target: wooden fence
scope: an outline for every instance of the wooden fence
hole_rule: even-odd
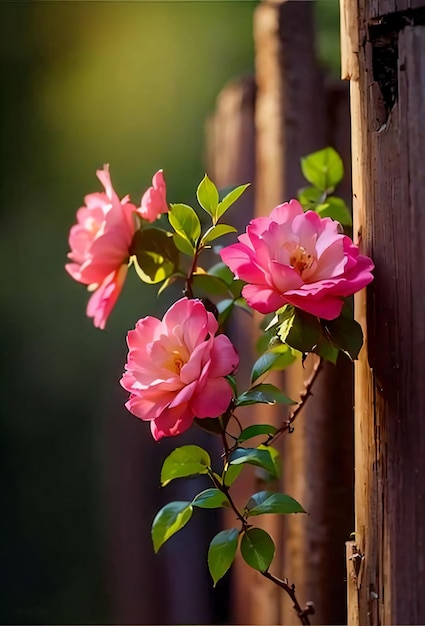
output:
[[[274,206],[296,195],[298,190],[305,185],[300,168],[300,157],[331,144],[342,154],[347,172],[339,193],[350,203],[351,195],[350,165],[349,94],[347,84],[327,79],[317,61],[315,49],[314,5],[310,2],[262,2],[255,11],[254,34],[256,57],[256,74],[231,83],[218,97],[216,113],[207,125],[208,171],[219,187],[251,181],[254,185],[235,213],[235,225],[242,229],[252,217],[268,214]],[[314,390],[314,397],[297,420],[295,432],[281,442],[284,470],[281,489],[300,500],[309,513],[308,517],[294,516],[285,520],[272,516],[262,522],[275,539],[277,550],[274,573],[295,582],[300,602],[313,601],[317,610],[312,623],[342,624],[346,621],[345,596],[345,560],[344,545],[354,528],[353,497],[353,408],[352,367],[348,360],[340,359],[337,367],[327,365]],[[289,598],[257,573],[238,561],[234,573],[232,623],[257,624],[294,623],[295,618]],[[251,321],[242,313],[233,327],[233,337],[242,352],[242,368],[253,362],[258,319]],[[305,371],[299,364],[286,374],[284,383],[289,395],[296,399],[312,366],[307,363]],[[280,411],[267,412],[262,408],[251,411],[251,419],[281,422],[283,417]],[[253,473],[245,479],[240,498],[264,487]],[[242,370],[241,377],[247,381],[250,372]]]

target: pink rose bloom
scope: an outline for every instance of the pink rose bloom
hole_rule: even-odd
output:
[[[155,221],[161,213],[168,213],[168,206],[166,200],[166,185],[163,174],[163,170],[159,170],[153,177],[152,182],[153,186],[148,189],[144,194],[141,200],[141,206],[137,209],[137,213],[144,219],[151,223]]]
[[[129,251],[136,228],[134,216],[135,206],[129,203],[127,197],[120,201],[112,186],[109,173],[109,166],[105,165],[103,169],[96,172],[99,179],[105,188],[105,192],[89,194],[85,198],[85,205],[77,211],[77,224],[70,229],[69,242],[71,251],[68,255],[72,262],[65,266],[67,271],[76,281],[90,286],[90,290],[94,292],[89,301],[86,312],[88,316],[94,318],[94,325],[103,329],[116,302],[125,280],[128,268]]]
[[[354,294],[372,281],[373,262],[367,257],[360,255],[358,248],[348,237],[340,233],[340,225],[329,218],[321,218],[313,211],[304,212],[298,201],[292,200],[276,207],[268,217],[257,218],[251,221],[246,232],[239,237],[239,242],[220,250],[221,258],[238,278],[248,283],[243,289],[242,294],[252,308],[264,314],[275,312],[287,303],[318,317],[330,320],[339,317],[343,304],[342,298]]]
[[[120,383],[131,395],[125,407],[140,419],[151,422],[151,431],[155,440],[180,434],[190,427],[194,418],[218,417],[226,411],[233,397],[232,389],[225,376],[231,374],[239,364],[239,358],[229,339],[223,335],[214,336],[219,326],[212,313],[207,311],[201,300],[182,298],[171,306],[162,321],[150,315],[138,321],[134,330],[130,331],[127,336],[129,351],[125,372]]]

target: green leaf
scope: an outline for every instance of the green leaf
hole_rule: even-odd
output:
[[[231,486],[241,473],[243,469],[243,464],[237,465],[233,465],[227,464],[223,472],[223,482],[227,487]]]
[[[279,478],[281,474],[281,460],[279,451],[275,448],[269,445],[262,444],[257,447],[258,450],[263,450],[268,451],[274,468],[273,472],[269,472],[270,476],[265,479],[269,482],[275,478]]]
[[[253,383],[264,374],[270,370],[274,363],[278,360],[280,355],[276,353],[270,352],[266,352],[260,356],[254,364],[251,373],[251,384]]]
[[[302,206],[305,211],[310,210],[315,210],[316,206],[321,202],[324,197],[323,192],[319,189],[315,187],[305,187],[298,192],[298,199]]]
[[[287,495],[270,491],[262,491],[253,495],[248,501],[245,507],[248,517],[256,515],[273,513],[278,514],[305,513],[303,507],[293,498]]]
[[[173,239],[175,244],[179,251],[193,258],[195,251],[195,246],[180,235],[176,231],[173,235]]]
[[[193,208],[184,204],[171,204],[168,215],[169,221],[176,233],[191,244],[196,245],[197,242],[201,233],[201,226],[199,218]]]
[[[329,147],[311,154],[301,159],[301,166],[304,177],[312,184],[320,190],[324,192],[329,192],[333,190],[338,183],[342,180],[344,173],[343,163],[341,157],[333,148]]]
[[[220,278],[229,285],[230,285],[235,278],[234,274],[233,274],[228,266],[222,262],[219,262],[214,265],[208,270],[209,274],[216,276]]]
[[[161,485],[164,486],[176,478],[183,478],[203,474],[207,474],[211,464],[211,460],[209,455],[203,448],[193,445],[187,445],[175,449],[164,461],[161,472]]]
[[[352,318],[342,315],[333,321],[324,321],[324,327],[330,339],[336,348],[340,349],[349,356],[352,360],[356,360],[363,344],[363,333],[360,325]]]
[[[230,465],[248,464],[263,468],[265,470],[271,475],[276,478],[278,478],[278,474],[276,470],[276,465],[270,452],[270,448],[264,449],[264,446],[263,449],[255,448],[236,448],[232,453],[229,460]]]
[[[164,280],[173,274],[178,265],[179,257],[179,253],[176,247],[171,234],[163,230],[155,228],[147,228],[135,232],[131,246],[131,253],[133,257],[135,269],[141,280],[149,284],[155,284]]]
[[[352,226],[352,219],[350,211],[344,200],[334,196],[329,196],[324,203],[318,205],[315,210],[319,214],[321,218],[328,217],[336,221],[345,226]]]
[[[254,425],[246,427],[248,428],[243,429],[238,438],[238,442],[242,443],[243,442],[251,438],[261,435],[266,435],[273,434],[277,432],[277,428],[275,426],[267,424],[258,424]]]
[[[236,228],[232,226],[224,224],[217,224],[209,229],[204,235],[201,240],[202,244],[206,245],[212,241],[218,238],[227,234],[237,232]]]
[[[251,316],[253,315],[253,311],[246,301],[243,297],[237,297],[234,301],[236,307],[237,307],[243,310]],[[235,281],[234,285],[235,284],[243,281]]]
[[[180,501],[174,501],[164,506],[157,514],[154,519],[152,526],[152,536],[155,554],[157,553],[161,546],[173,535],[186,525],[191,518],[193,509],[190,502]]]
[[[246,563],[254,569],[264,573],[269,567],[273,559],[275,552],[275,546],[273,540],[267,532],[259,528],[250,528],[243,534],[240,547],[242,556]]]
[[[234,307],[234,303],[233,299],[226,299],[221,301],[217,305],[217,309],[219,314],[218,319],[219,326],[223,326],[223,325],[229,317],[232,312]]]
[[[221,434],[222,430],[220,423],[218,418],[196,418],[195,416],[194,421],[201,429],[214,434]]]
[[[196,193],[198,201],[201,207],[209,214],[214,217],[216,213],[219,202],[219,194],[217,189],[215,185],[209,178],[206,173],[204,177],[199,185]]]
[[[250,185],[250,183],[247,184],[241,185],[234,188],[228,193],[218,205],[215,216],[217,220],[231,207]]]
[[[251,384],[253,383],[265,373],[271,371],[280,371],[291,365],[296,360],[296,356],[293,354],[293,350],[288,346],[279,342],[280,346],[279,347],[275,346],[276,349],[271,348],[271,350],[266,352],[257,359],[252,369],[251,376]]]
[[[314,349],[314,353],[317,354],[326,360],[334,364],[336,364],[339,353],[339,349],[332,345],[332,344],[326,337],[322,335],[319,339],[317,345]]]
[[[295,319],[295,308],[290,305],[286,305],[278,311],[279,326],[277,330],[279,336],[282,342],[286,342],[286,339],[291,329]],[[272,321],[274,324],[274,319]]]
[[[282,326],[278,332],[280,338],[293,348],[303,353],[313,351],[317,345],[322,335],[322,328],[318,318],[303,311],[296,309],[292,318],[290,328],[287,321],[284,322],[283,332],[281,332]]]
[[[272,405],[277,404],[294,404],[294,401],[289,398],[281,391],[273,385],[264,383],[255,386],[238,396],[236,400],[236,406],[243,406],[261,403]]]
[[[229,296],[229,286],[220,278],[211,274],[202,272],[198,272],[193,274],[193,278],[192,283],[195,288],[200,290],[204,295],[208,295]]]
[[[214,488],[210,488],[203,491],[196,495],[191,504],[197,507],[207,509],[213,509],[220,508],[225,506],[229,506],[228,501],[224,493],[223,493],[218,489]]]
[[[215,586],[217,583],[224,575],[228,571],[234,560],[238,543],[239,531],[236,527],[232,529],[221,531],[214,537],[210,544],[208,552],[208,567]]]
[[[229,268],[224,263],[220,262],[211,267],[208,271],[209,274],[216,276],[222,279],[229,287],[229,289],[235,299],[240,298],[242,288],[245,284],[245,282],[236,278]]]

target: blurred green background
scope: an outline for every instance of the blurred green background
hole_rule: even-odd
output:
[[[146,427],[121,408],[126,396],[118,384],[126,354],[124,335],[140,316],[163,311],[169,303],[165,295],[155,302],[153,294],[131,275],[104,332],[95,329],[85,315],[87,292],[65,274],[68,231],[85,194],[100,189],[94,170],[109,161],[114,185],[120,196],[129,193],[137,202],[157,168],[165,169],[169,200],[190,202],[203,172],[204,123],[218,93],[230,78],[253,71],[252,17],[257,2],[235,1],[215,2],[5,2],[0,4],[1,128],[1,229],[2,281],[0,314],[2,319],[1,438],[2,511],[0,541],[2,557],[0,619],[2,623],[215,622],[226,621],[226,594],[212,598],[208,590],[190,614],[170,599],[172,610],[164,613],[163,577],[171,590],[177,584],[174,572],[164,572],[170,560],[153,560],[148,528],[159,505],[159,460],[168,451],[152,441]],[[338,73],[338,0],[317,1],[319,53],[334,73]],[[135,475],[153,484],[151,496],[139,494],[144,506],[126,510]],[[144,535],[141,545],[133,549],[130,537]],[[126,445],[132,446],[126,464]]]

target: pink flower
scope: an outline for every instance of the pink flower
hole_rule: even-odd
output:
[[[226,411],[233,397],[231,386],[225,376],[232,373],[239,363],[239,358],[229,339],[223,335],[215,336],[219,325],[211,312],[207,312],[201,300],[182,298],[171,306],[162,321],[150,315],[138,321],[135,330],[130,331],[127,336],[129,351],[125,372],[120,383],[131,395],[125,407],[142,420],[150,421],[152,434],[155,440],[182,433],[190,427],[194,418],[218,417]]]
[[[94,291],[87,305],[87,315],[94,318],[94,326],[104,329],[107,319],[118,298],[126,277],[130,247],[136,228],[134,217],[135,206],[129,203],[127,197],[120,201],[112,186],[109,173],[109,166],[105,165],[103,169],[96,172],[99,179],[105,188],[105,192],[88,194],[85,198],[85,205],[77,211],[77,224],[70,229],[69,242],[71,251],[68,255],[72,262],[65,266],[67,271],[76,281],[90,286],[90,290]]]
[[[141,206],[137,209],[137,213],[144,219],[152,223],[157,219],[159,215],[168,211],[168,206],[166,200],[166,185],[163,174],[163,170],[160,170],[153,175],[152,182],[153,186],[148,188],[148,189],[144,194],[141,200]]]
[[[268,217],[255,218],[247,227],[247,232],[239,236],[239,242],[221,250],[221,257],[238,278],[248,283],[243,289],[243,295],[251,307],[264,314],[274,312],[288,303],[318,317],[331,320],[339,316],[343,305],[343,298],[357,292],[373,280],[371,270],[375,267],[368,257],[360,255],[358,248],[348,237],[340,233],[340,225],[329,218],[321,218],[311,210],[304,213],[298,201],[292,200],[276,207]]]

